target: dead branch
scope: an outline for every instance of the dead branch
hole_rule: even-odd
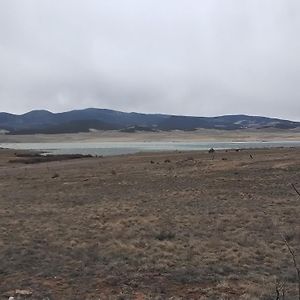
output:
[[[283,282],[278,281],[280,280],[276,280],[276,284],[275,288],[276,292],[276,300],[280,300],[280,295],[282,300],[285,300],[285,283]]]
[[[280,300],[280,292],[277,284],[276,286],[276,300]]]
[[[291,184],[292,187],[299,196],[300,198],[300,193],[297,188],[296,188],[294,184]]]
[[[297,261],[294,249],[292,247],[287,240],[279,228],[275,223],[272,217],[273,216],[268,215],[264,210],[263,212],[264,214],[269,217],[270,220],[273,226],[276,230],[279,235],[287,248],[292,258],[294,267],[296,271],[297,275],[298,285],[298,299],[300,300],[300,268],[297,262]],[[299,196],[300,198],[300,193],[293,183],[291,185],[292,187]],[[278,297],[278,291],[279,293],[278,287],[276,287],[277,299]],[[285,293],[283,293],[283,298],[285,297]]]
[[[298,283],[298,299],[300,300],[300,269],[296,259],[295,253],[294,251],[286,239],[283,235],[283,234],[279,232],[279,233],[287,248],[292,257],[293,261],[294,267],[297,273]]]

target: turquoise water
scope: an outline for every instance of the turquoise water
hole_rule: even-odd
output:
[[[215,142],[209,141],[211,142],[96,142],[92,143],[84,142],[60,143],[0,143],[0,147],[6,148],[28,150],[39,150],[54,154],[80,154],[103,155],[105,156],[110,155],[132,154],[139,152],[168,151],[176,151],[174,150],[182,151],[207,150],[213,147],[215,149],[233,149],[258,148],[281,147],[300,147],[300,141],[251,142]]]

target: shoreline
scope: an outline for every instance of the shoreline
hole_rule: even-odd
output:
[[[249,150],[251,151],[259,149],[279,149],[300,148],[300,141],[292,141],[287,141],[245,141],[235,142],[213,141],[192,141],[172,142],[164,141],[124,142],[120,141],[116,142],[96,142],[92,143],[86,142],[53,143],[48,142],[42,143],[0,143],[0,149],[10,149],[13,151],[28,151],[36,153],[44,153],[44,155],[88,155],[96,157],[99,156],[110,156],[129,155],[140,153],[147,153],[198,152],[206,152],[212,148],[217,151],[227,151],[240,149],[241,150]]]
[[[0,147],[0,156],[8,157],[11,159],[7,161],[8,165],[19,165],[26,164],[28,165],[58,162],[90,160],[107,159],[115,160],[128,158],[129,160],[141,157],[160,157],[175,156],[206,155],[213,159],[221,156],[238,152],[245,153],[270,153],[294,151],[300,151],[300,146],[292,146],[288,147],[282,146],[276,146],[274,147],[241,148],[222,148],[220,149],[214,148],[214,154],[209,153],[209,149],[181,150],[174,150],[140,151],[129,153],[123,153],[107,155],[98,155],[75,153],[62,153],[64,154],[45,152],[44,150],[28,149],[6,148]]]

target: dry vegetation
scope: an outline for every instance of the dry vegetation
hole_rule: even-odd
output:
[[[296,255],[300,259],[300,198],[291,187],[291,182],[300,188],[300,149],[286,149],[216,152],[213,161],[211,155],[205,152],[143,154],[127,156],[85,159],[24,165],[7,163],[15,156],[9,151],[0,149],[0,296],[7,300],[18,289],[33,292],[29,299],[276,299],[276,291],[284,287],[286,300],[297,298],[297,276],[291,256],[279,233],[283,233]]]

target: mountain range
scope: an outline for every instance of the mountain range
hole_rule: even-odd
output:
[[[131,113],[105,109],[88,108],[88,109],[68,111],[69,112],[54,113],[44,110],[36,110],[20,115],[12,114],[4,112],[0,113],[0,132],[8,134],[33,134],[42,133],[46,134],[69,133],[88,132],[94,130],[117,130],[126,132],[145,131],[158,131],[181,130],[188,131],[195,130],[199,128],[210,129],[221,129],[225,130],[274,128],[279,129],[289,129],[300,128],[300,122],[296,122],[282,119],[244,115],[229,115],[213,117],[201,117],[159,114],[147,114],[131,112]]]

